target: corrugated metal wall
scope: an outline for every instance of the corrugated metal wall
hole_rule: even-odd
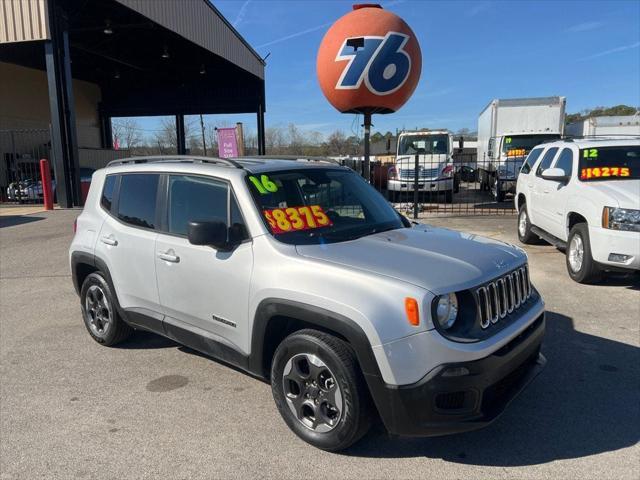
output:
[[[263,79],[264,75],[264,66],[255,53],[244,43],[215,11],[207,4],[206,0],[183,0],[179,1],[167,0],[115,0],[120,3],[145,16],[157,23],[177,33],[191,41]]]
[[[50,38],[47,11],[47,0],[0,0],[0,43],[17,42],[23,41],[42,40]]]

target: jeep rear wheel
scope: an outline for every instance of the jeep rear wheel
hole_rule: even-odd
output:
[[[80,296],[84,323],[91,337],[97,342],[106,346],[112,346],[122,341],[131,335],[133,329],[121,319],[116,307],[116,299],[106,281],[100,273],[92,273],[86,277],[83,283]]]
[[[354,354],[348,345],[336,337],[314,330],[306,329],[294,333],[286,338],[278,347],[274,355],[271,372],[271,382],[273,397],[279,412],[291,430],[303,440],[319,448],[329,451],[337,451],[347,448],[361,438],[370,428],[370,398]]]

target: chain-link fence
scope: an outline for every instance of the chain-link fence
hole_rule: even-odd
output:
[[[445,154],[403,156],[388,162],[372,161],[371,166],[370,183],[388,199],[400,211],[412,218],[431,216],[500,215],[514,213],[513,196],[515,192],[517,175],[524,159],[524,155],[514,156],[498,164],[485,160],[478,161],[477,154],[456,154],[452,157]],[[360,174],[364,173],[363,160],[342,160],[343,165],[348,166]]]

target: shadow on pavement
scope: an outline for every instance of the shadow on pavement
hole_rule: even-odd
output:
[[[116,348],[138,350],[157,349],[175,347],[181,346],[176,342],[170,339],[154,333],[139,330],[134,332],[134,334],[125,341],[114,347]]]
[[[0,228],[9,227],[24,224],[30,223],[41,220],[44,220],[44,217],[29,216],[23,215],[9,215],[7,216],[0,216]]]
[[[386,434],[370,435],[344,453],[353,456],[391,458],[416,457],[437,458],[462,464],[492,466],[520,466],[540,464],[562,459],[578,458],[634,446],[640,439],[640,409],[638,404],[640,383],[640,348],[576,331],[571,318],[554,312],[547,312],[547,329],[543,351],[548,360],[546,368],[534,382],[514,401],[494,424],[480,431],[438,438],[390,438]],[[605,317],[604,322],[613,321]]]

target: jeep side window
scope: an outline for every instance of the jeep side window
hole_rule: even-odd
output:
[[[228,185],[224,182],[206,177],[191,175],[170,175],[168,190],[168,214],[167,225],[169,233],[187,236],[189,221],[221,221],[227,223]]]
[[[548,149],[544,156],[540,162],[536,171],[536,176],[540,177],[543,171],[549,168],[553,159],[558,151],[558,147],[555,147]]]
[[[117,176],[113,175],[110,175],[106,177],[101,198],[101,205],[105,210],[110,212],[113,204],[113,197]]]
[[[156,201],[159,178],[159,174],[122,174],[121,179],[118,202],[117,215],[119,220],[132,226],[155,229],[156,225]]]
[[[531,151],[521,168],[521,172],[520,173],[524,174],[528,174],[532,171],[533,166],[544,149],[540,148],[536,148]]]
[[[574,155],[572,149],[568,148],[564,148],[560,154],[555,164],[555,167],[563,169],[566,175],[572,175],[573,159]]]

